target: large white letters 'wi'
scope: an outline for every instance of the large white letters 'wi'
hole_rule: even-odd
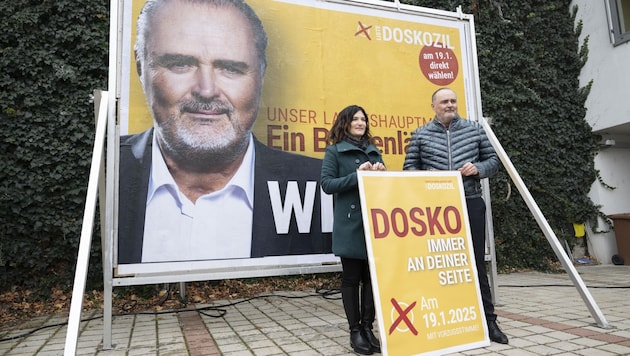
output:
[[[296,181],[289,181],[287,184],[286,194],[284,198],[284,205],[283,207],[278,181],[268,181],[268,186],[275,224],[277,234],[288,234],[292,212],[295,212],[296,219],[299,233],[309,233],[312,219],[317,185],[317,181],[310,181],[306,182],[304,202],[301,201],[299,189]]]

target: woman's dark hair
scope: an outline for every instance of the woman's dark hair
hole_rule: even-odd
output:
[[[365,110],[361,107],[357,105],[350,105],[345,108],[340,112],[335,120],[331,129],[328,135],[328,139],[327,140],[329,144],[335,144],[343,140],[348,134],[348,129],[350,124],[353,120],[353,116],[359,111],[363,113],[367,120],[365,133],[361,138],[371,141],[372,137],[369,128],[369,117]]]

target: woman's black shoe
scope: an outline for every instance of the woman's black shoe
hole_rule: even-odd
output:
[[[373,352],[378,353],[382,352],[381,351],[379,339],[375,336],[371,328],[367,327],[363,327],[364,335],[366,339],[370,345]]]
[[[356,353],[364,355],[372,355],[373,353],[372,348],[369,342],[365,337],[362,332],[361,328],[357,326],[351,330],[350,337],[350,342],[351,346]]]

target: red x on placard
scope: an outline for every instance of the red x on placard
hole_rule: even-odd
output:
[[[415,335],[419,334],[413,325],[413,324],[406,315],[415,307],[416,303],[415,300],[413,303],[403,310],[395,299],[396,298],[392,298],[391,301],[392,304],[399,314],[398,318],[394,322],[391,326],[389,330],[390,336],[396,328],[403,320],[411,332]]]

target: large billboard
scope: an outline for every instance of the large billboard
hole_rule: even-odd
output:
[[[257,270],[264,276],[264,267],[338,263],[331,250],[333,198],[320,190],[319,177],[327,134],[339,110],[351,104],[363,106],[369,115],[369,126],[389,170],[401,170],[411,132],[432,119],[431,93],[446,85],[458,93],[460,113],[474,119],[477,84],[471,28],[471,16],[397,4],[385,1],[247,0],[267,37],[266,67],[259,69],[260,81],[248,72],[247,60],[224,60],[243,53],[248,40],[256,52],[261,30],[240,34],[248,25],[224,14],[215,21],[203,2],[196,2],[194,11],[186,12],[184,6],[149,14],[164,18],[137,21],[145,0],[123,1],[122,12],[118,125],[120,150],[117,154],[117,199],[113,249],[118,275],[240,268]],[[221,161],[214,165],[228,168],[230,173],[209,170],[198,152],[178,154],[184,163],[177,162],[177,145],[159,141],[159,137],[167,137],[169,130],[159,125],[170,118],[174,131],[185,130],[175,109],[196,125],[214,114],[238,115],[242,118],[253,112],[251,133],[235,166]],[[236,74],[244,78],[240,93],[233,92]],[[195,98],[206,96],[207,103],[179,100],[176,96]],[[226,97],[210,103],[210,96]],[[139,25],[145,30],[137,37]],[[219,54],[218,47],[230,54]],[[195,18],[204,19],[196,26]],[[138,46],[137,38],[145,38]]]

